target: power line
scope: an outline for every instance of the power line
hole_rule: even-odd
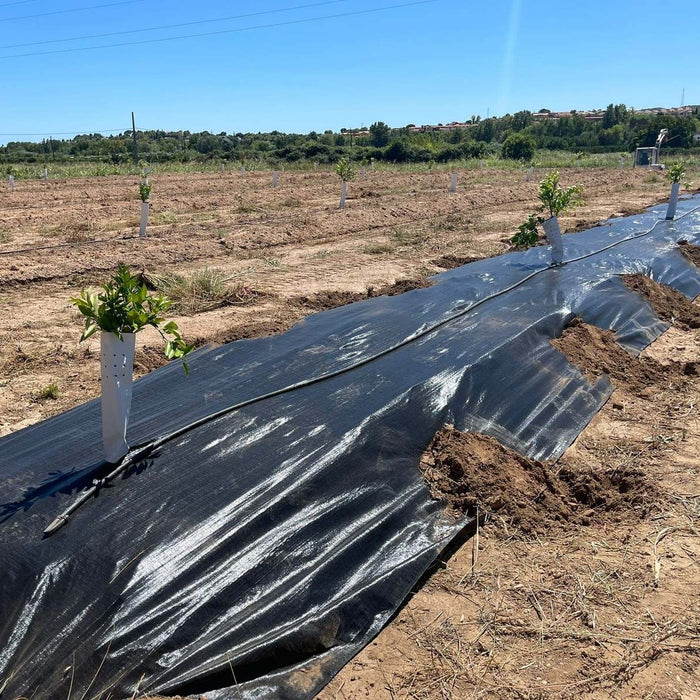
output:
[[[293,11],[344,2],[348,2],[350,0],[324,0],[326,1],[277,9],[223,17],[165,25],[156,26],[145,28],[106,33],[80,36],[67,38],[0,46],[0,49],[6,49],[51,44],[132,34],[168,29],[234,20],[257,16]]]
[[[38,0],[18,0],[14,2],[0,4],[0,8],[22,4],[26,4],[30,2],[35,2]]]
[[[347,17],[362,15],[384,11],[434,3],[441,0],[417,0],[413,2],[407,2],[375,8],[302,19],[292,20],[282,22],[225,30],[169,37],[91,46],[18,54],[0,56],[0,60],[5,59],[77,52],[129,46],[168,42],[184,39],[223,35],[261,29],[273,28]],[[141,0],[129,0],[133,2]]]
[[[130,127],[123,129],[110,129],[88,130],[80,130],[65,132],[51,132],[49,135],[47,132],[25,133],[0,133],[0,136],[42,136],[48,138],[55,136],[68,135],[90,134],[113,133],[121,133],[126,131],[130,131]]]
[[[60,10],[24,16],[5,18],[0,19],[0,22],[6,22],[50,16],[83,11],[138,3],[145,1],[143,0],[123,0],[119,2],[115,2],[99,5],[84,6],[84,7]]]

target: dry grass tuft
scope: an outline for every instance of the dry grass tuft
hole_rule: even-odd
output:
[[[188,315],[207,311],[224,306],[250,304],[260,294],[250,287],[240,284],[229,284],[233,277],[216,268],[204,268],[187,273],[182,274],[174,273],[167,273],[161,276],[151,276],[150,280],[157,291],[162,293],[172,301],[174,310],[183,314]]]

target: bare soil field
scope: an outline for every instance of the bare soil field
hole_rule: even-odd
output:
[[[402,280],[420,280],[443,269],[508,250],[514,230],[537,205],[537,173],[528,184],[522,171],[481,169],[461,172],[459,192],[448,194],[449,172],[410,173],[372,172],[350,184],[347,208],[338,210],[339,180],[331,173],[281,173],[279,188],[273,189],[269,172],[152,175],[153,201],[147,238],[138,240],[138,179],[123,177],[18,182],[16,192],[0,191],[0,436],[67,409],[99,394],[97,339],[78,346],[80,319],[67,301],[84,287],[103,282],[121,261],[149,275],[186,274],[215,267],[234,291],[240,287],[244,293],[196,305],[176,319],[187,338],[198,343],[221,342],[281,332],[309,313],[352,301]],[[638,170],[575,169],[561,172],[564,183],[583,183],[587,205],[562,222],[569,231],[585,227],[612,216],[639,211],[669,194],[666,180]],[[164,361],[154,347],[157,335],[139,335],[137,372],[145,373]],[[57,398],[44,398],[44,387],[56,383]]]
[[[659,315],[667,314],[674,326],[636,360],[620,349],[609,334],[576,322],[554,344],[593,379],[605,370],[617,388],[610,401],[556,465],[529,462],[489,439],[446,429],[437,435],[421,468],[434,493],[458,512],[479,510],[478,534],[445,554],[382,633],[332,681],[319,698],[631,698],[687,699],[700,697],[700,560],[700,426],[696,407],[700,399],[698,307],[636,276],[626,281],[631,288],[650,296]],[[347,208],[338,210],[339,180],[330,173],[281,173],[279,188],[271,188],[269,172],[153,176],[152,215],[147,237],[139,241],[137,179],[126,177],[18,183],[17,192],[0,192],[0,436],[14,431],[99,395],[99,352],[96,338],[78,346],[81,322],[67,299],[106,279],[121,261],[144,273],[145,279],[219,269],[228,293],[181,307],[175,317],[186,338],[201,345],[282,332],[308,314],[373,295],[395,293],[427,284],[426,276],[467,261],[506,252],[515,229],[537,205],[537,175],[527,184],[523,172],[484,169],[461,172],[458,194],[448,194],[448,172],[374,173],[349,185]],[[668,196],[668,183],[640,170],[563,169],[563,184],[583,183],[586,205],[561,222],[568,231],[586,228],[608,217],[635,213]],[[155,335],[144,332],[138,339],[137,373],[144,374],[163,363]]]

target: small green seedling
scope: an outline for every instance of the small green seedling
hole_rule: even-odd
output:
[[[120,264],[113,278],[101,287],[101,292],[97,293],[84,289],[79,297],[70,300],[85,318],[83,332],[79,342],[84,341],[99,330],[114,334],[121,340],[124,333],[137,333],[149,325],[157,329],[164,341],[164,354],[169,359],[182,359],[185,373],[190,371],[184,358],[195,348],[183,340],[176,323],[172,321],[166,323],[162,315],[172,304],[166,297],[149,293],[145,285],[141,284],[139,279],[131,274],[125,265]]]

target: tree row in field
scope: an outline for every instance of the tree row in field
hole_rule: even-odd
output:
[[[531,160],[536,148],[591,153],[630,151],[637,147],[653,145],[661,129],[669,129],[667,147],[676,150],[700,150],[700,110],[696,108],[684,114],[657,114],[633,111],[624,105],[611,105],[594,120],[574,112],[556,116],[543,109],[537,114],[527,111],[482,120],[477,116],[456,125],[417,127],[411,124],[401,128],[392,128],[383,122],[376,122],[368,128],[343,129],[338,133],[287,134],[275,131],[268,133],[232,133],[141,131],[137,133],[139,156],[152,162],[185,162],[217,159],[237,162],[290,163],[302,161],[332,163],[345,156],[358,161],[419,162],[443,162],[498,154],[508,158]],[[40,142],[11,142],[0,148],[0,162],[8,164],[76,160],[91,160],[125,164],[135,156],[131,131],[117,135],[86,134],[63,140],[45,139]]]

